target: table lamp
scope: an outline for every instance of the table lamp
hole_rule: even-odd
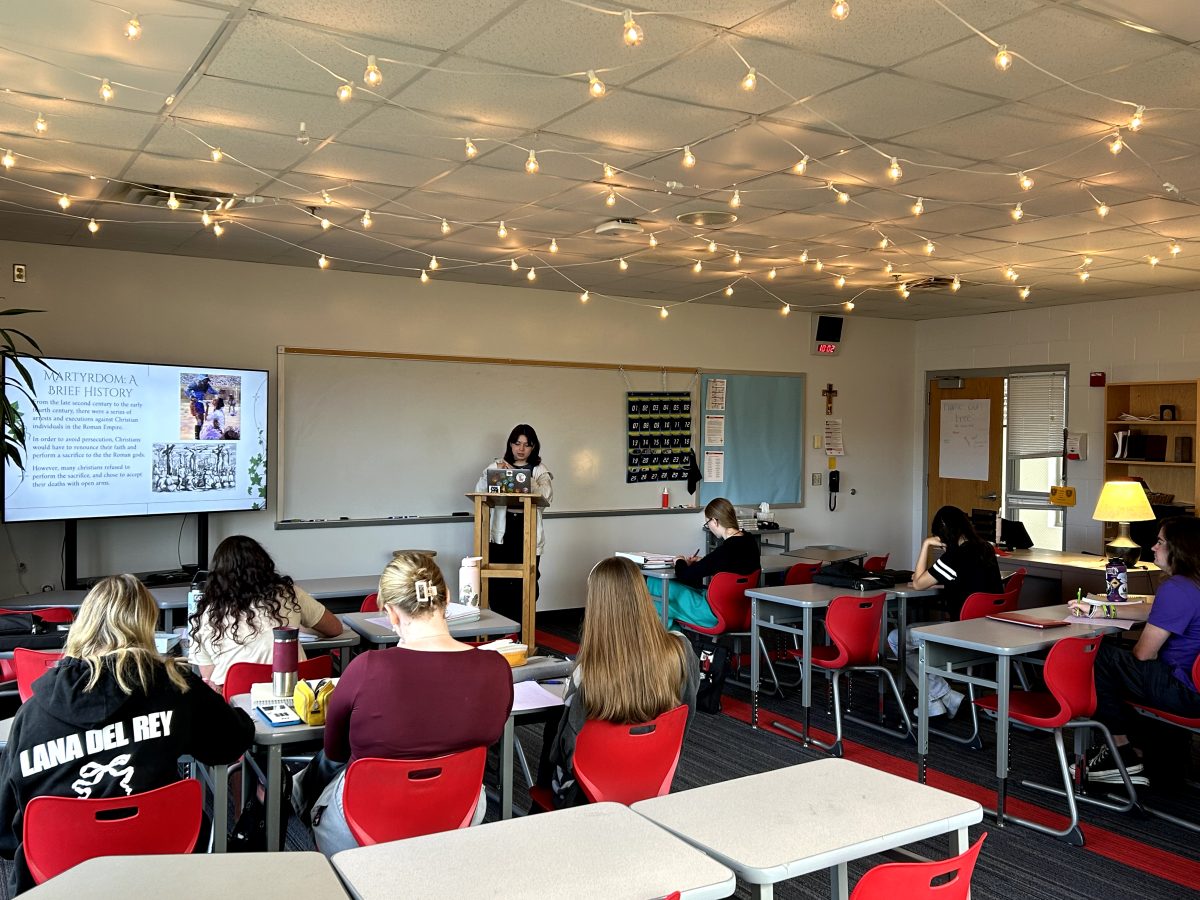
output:
[[[1104,546],[1110,555],[1122,558],[1128,567],[1133,568],[1140,559],[1141,547],[1131,539],[1129,522],[1154,520],[1155,516],[1142,485],[1133,481],[1111,481],[1104,484],[1092,516],[1093,520],[1118,523],[1118,535]]]

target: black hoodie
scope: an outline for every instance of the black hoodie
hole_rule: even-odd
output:
[[[183,672],[190,688],[183,693],[156,667],[151,691],[123,694],[108,666],[91,692],[83,690],[91,674],[87,662],[68,657],[33,683],[33,697],[19,708],[0,762],[0,855],[15,859],[9,884],[14,894],[34,886],[21,849],[23,808],[30,799],[43,795],[88,798],[106,798],[148,791],[179,780],[178,758],[189,755],[204,764],[225,764],[235,761],[254,739],[254,724],[244,712],[229,707],[222,697],[189,672]]]

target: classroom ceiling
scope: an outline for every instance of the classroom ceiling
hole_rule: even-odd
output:
[[[831,16],[831,0],[660,0],[631,9],[644,40],[627,47],[622,3],[567,0],[355,0],[138,0],[134,11],[100,0],[39,0],[0,7],[0,191],[0,239],[298,265],[570,292],[563,301],[634,302],[651,315],[686,315],[688,303],[839,312],[852,299],[857,315],[917,320],[1200,289],[1200,18],[1195,0],[851,0],[844,21]],[[630,231],[595,232],[611,220],[628,220]],[[364,78],[372,61],[383,79],[374,87]],[[1007,72],[995,64],[1001,45],[1012,62]],[[141,30],[135,41],[125,35],[132,16]]]

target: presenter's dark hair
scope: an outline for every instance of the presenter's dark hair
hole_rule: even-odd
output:
[[[958,507],[948,505],[940,508],[933,517],[930,528],[931,534],[939,539],[949,548],[957,547],[961,543],[981,545],[986,544],[977,534],[967,514]]]
[[[1167,566],[1170,574],[1182,576],[1200,584],[1200,519],[1193,516],[1174,516],[1161,521],[1160,530],[1167,547]]]
[[[298,610],[299,606],[292,578],[278,572],[270,555],[255,539],[243,535],[234,535],[223,540],[214,553],[209,576],[196,612],[189,621],[194,632],[207,620],[213,645],[218,645],[227,635],[237,643],[238,622],[246,622],[252,634],[284,624],[286,620],[282,613],[285,603],[290,610]]]
[[[509,435],[505,450],[504,459],[511,465],[515,465],[516,461],[510,446],[521,437],[525,437],[528,442],[533,445],[528,461],[529,466],[535,467],[541,464],[540,449],[540,442],[533,427],[527,424],[517,424]]]

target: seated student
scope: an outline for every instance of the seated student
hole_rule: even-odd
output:
[[[979,537],[966,513],[957,507],[943,506],[935,514],[931,523],[931,536],[924,540],[914,567],[913,586],[922,590],[940,584],[943,589],[937,597],[952,618],[958,618],[966,598],[974,593],[1001,593],[1003,585],[993,547]],[[965,695],[950,688],[948,682],[938,674],[928,674],[928,713],[931,717],[946,714],[955,716]],[[914,684],[918,682],[919,672],[916,655],[917,643],[910,628],[906,633],[906,668]],[[889,648],[898,655],[898,630],[891,630],[887,638]],[[944,550],[939,558],[931,564],[929,559],[934,549]]]
[[[105,577],[86,595],[68,636],[62,661],[34,682],[32,698],[18,709],[0,764],[0,854],[16,859],[9,876],[13,893],[34,885],[22,852],[22,813],[29,800],[40,795],[89,798],[109,798],[148,791],[180,780],[178,759],[187,754],[208,765],[233,763],[252,743],[255,726],[245,713],[230,707],[191,672],[156,652],[154,632],[159,610],[146,588],[131,574]],[[122,735],[127,739],[118,746],[92,739],[100,733]]]
[[[271,663],[273,650],[273,628],[286,626],[310,628],[325,637],[338,637],[343,631],[341,621],[287,576],[278,573],[270,556],[258,542],[248,536],[234,535],[225,539],[216,549],[208,579],[196,612],[188,622],[193,636],[189,658],[198,667],[203,678],[218,690],[223,686],[230,666],[237,662]],[[299,659],[305,659],[302,646]]]
[[[676,619],[701,626],[714,626],[718,622],[707,602],[703,579],[723,571],[747,576],[761,569],[759,541],[739,530],[734,506],[726,498],[715,498],[704,509],[704,528],[722,541],[713,551],[702,558],[698,554],[675,558],[676,579],[668,581],[669,624]],[[648,585],[649,595],[661,599],[663,579],[651,578]]]
[[[638,567],[626,558],[605,558],[590,573],[579,654],[565,696],[565,710],[552,741],[547,733],[537,783],[552,788],[559,808],[587,802],[573,771],[573,758],[577,736],[588,719],[625,723],[644,723],[683,703],[688,707],[689,724],[694,713],[700,676],[697,658],[686,638],[678,632],[666,632],[653,606]]]
[[[359,653],[346,668],[329,702],[324,737],[325,758],[335,763],[349,763],[360,758],[420,759],[490,745],[500,738],[513,703],[512,671],[504,656],[491,650],[478,650],[451,637],[445,616],[448,593],[442,574],[430,555],[413,551],[397,553],[380,577],[379,600],[400,640],[397,647]],[[342,796],[346,767],[325,787],[312,810],[313,831],[318,850],[327,855],[358,846],[345,821]],[[486,811],[486,795],[481,790],[473,825],[481,822]]]
[[[1190,672],[1200,651],[1200,518],[1174,517],[1162,521],[1154,552],[1154,563],[1170,575],[1158,588],[1143,630],[1132,650],[1122,649],[1113,639],[1106,639],[1100,646],[1094,672],[1098,705],[1094,716],[1113,732],[1114,742],[1133,784],[1147,784],[1140,753],[1129,741],[1130,726],[1139,716],[1124,701],[1132,701],[1186,717],[1200,717],[1200,685],[1193,684]],[[1088,780],[1097,782],[1121,783],[1120,772],[1103,742],[1088,752]]]

